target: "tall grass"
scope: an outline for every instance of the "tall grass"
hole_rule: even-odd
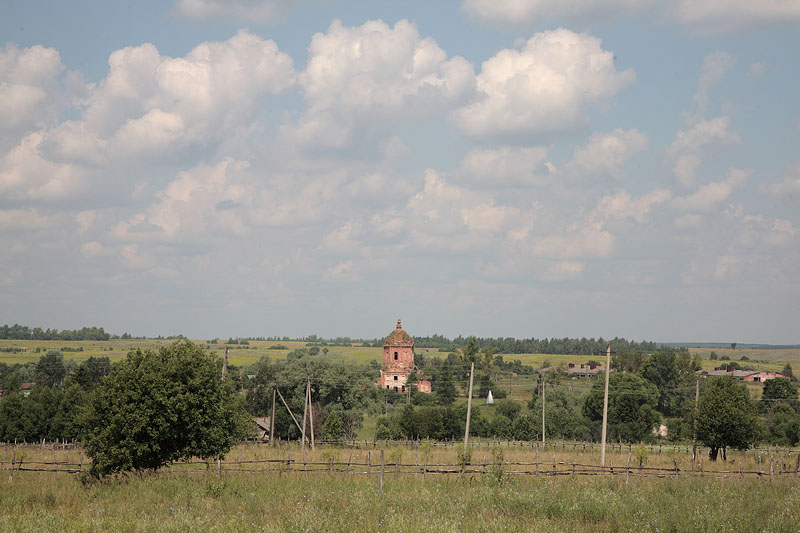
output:
[[[4,479],[0,491],[0,531],[461,531],[554,531],[577,530],[606,531],[797,531],[800,526],[800,484],[794,481],[682,479],[633,479],[628,483],[618,478],[555,478],[511,477],[500,485],[483,476],[423,478],[411,475],[387,477],[384,493],[380,493],[376,477],[338,475],[269,473],[249,474],[230,472],[219,477],[213,472],[143,475],[108,482],[83,485],[75,476],[21,473],[10,488]]]

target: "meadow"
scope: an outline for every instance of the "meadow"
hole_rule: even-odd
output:
[[[7,364],[35,362],[49,350],[64,350],[65,359],[81,362],[91,356],[107,356],[113,361],[123,358],[131,349],[153,349],[175,342],[167,339],[118,339],[106,341],[70,341],[12,340],[0,339],[0,350],[11,348],[24,350],[18,353],[0,352],[0,361]],[[689,348],[690,353],[700,355],[703,360],[703,368],[710,369],[726,361],[708,359],[713,350],[719,357],[726,356],[732,361],[754,366],[762,370],[780,371],[786,363],[800,366],[800,349],[769,349]],[[261,357],[266,356],[273,360],[285,359],[290,351],[308,346],[305,342],[293,341],[250,341],[250,345],[228,345],[230,363],[239,366],[256,364]],[[546,363],[551,365],[584,364],[592,360],[604,363],[604,356],[526,353],[522,354],[501,354],[507,362],[518,360],[537,369]],[[319,346],[320,350],[327,348],[328,352],[324,357],[334,360],[366,364],[372,361],[382,362],[383,353],[381,347],[347,346]],[[443,357],[447,354],[431,348],[416,348],[416,352],[428,358]],[[204,345],[222,355],[226,346],[223,340],[216,344],[208,344],[206,340],[197,339],[192,342]],[[275,349],[278,345],[286,348]]]
[[[797,531],[800,526],[800,483],[795,476],[714,478],[694,476],[665,477],[510,475],[494,470],[487,474],[422,475],[419,471],[394,474],[392,465],[387,463],[384,487],[380,490],[378,448],[355,449],[324,446],[305,453],[306,461],[364,462],[371,455],[371,474],[364,474],[362,468],[332,473],[325,467],[311,473],[281,468],[257,472],[247,461],[291,457],[297,469],[303,455],[295,443],[275,448],[247,443],[233,449],[219,473],[214,463],[181,465],[155,473],[136,474],[102,482],[83,482],[76,474],[17,471],[10,485],[6,469],[0,481],[0,531],[29,531],[419,531]],[[402,463],[401,472],[421,462],[420,455],[429,454],[428,465],[456,461],[454,448],[436,445],[427,451],[424,443],[418,446],[390,446],[384,455]],[[585,452],[555,443],[539,451],[539,457],[556,455],[556,461],[598,461],[597,450]],[[81,450],[51,450],[31,445],[21,452],[29,460],[77,462]],[[762,455],[762,467],[768,457],[790,459],[787,451],[732,453],[728,463],[716,464],[714,468],[730,468],[740,461],[748,468],[757,466],[757,455]],[[690,465],[691,457],[681,452],[651,449],[644,459],[647,465]],[[505,461],[533,461],[536,453],[532,443],[500,445]],[[498,446],[486,444],[473,452],[473,463],[488,454],[490,464]],[[606,456],[616,464],[624,463],[632,453],[625,447]],[[0,458],[8,469],[10,448],[4,448]]]

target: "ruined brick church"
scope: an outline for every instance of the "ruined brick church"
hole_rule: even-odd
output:
[[[408,377],[413,372],[417,372],[414,362],[414,342],[412,337],[402,329],[401,319],[398,319],[396,327],[385,340],[384,347],[383,367],[377,385],[381,387],[399,392],[406,392]],[[414,386],[421,392],[431,393],[431,382],[420,377]]]

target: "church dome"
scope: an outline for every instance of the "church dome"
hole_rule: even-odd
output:
[[[401,320],[398,318],[396,329],[389,334],[385,341],[384,346],[413,346],[414,342],[412,337],[408,333],[402,329]]]

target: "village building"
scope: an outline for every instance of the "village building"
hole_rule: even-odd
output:
[[[568,368],[564,371],[564,375],[568,377],[576,377],[583,378],[587,377],[591,378],[596,377],[600,374],[604,373],[605,369],[602,365],[595,363],[583,364],[569,363]]]
[[[786,376],[780,373],[772,371],[741,370],[728,367],[718,367],[713,370],[699,370],[696,374],[706,375],[712,377],[725,376],[729,376],[739,380],[751,382],[762,382],[778,378],[786,378]]]
[[[416,387],[420,392],[431,393],[431,381],[426,379],[419,379],[413,384],[408,384],[409,375],[418,371],[414,363],[414,342],[412,337],[402,329],[401,320],[398,318],[396,328],[387,337],[384,344],[383,364],[377,386],[402,393],[407,391],[407,386]]]

